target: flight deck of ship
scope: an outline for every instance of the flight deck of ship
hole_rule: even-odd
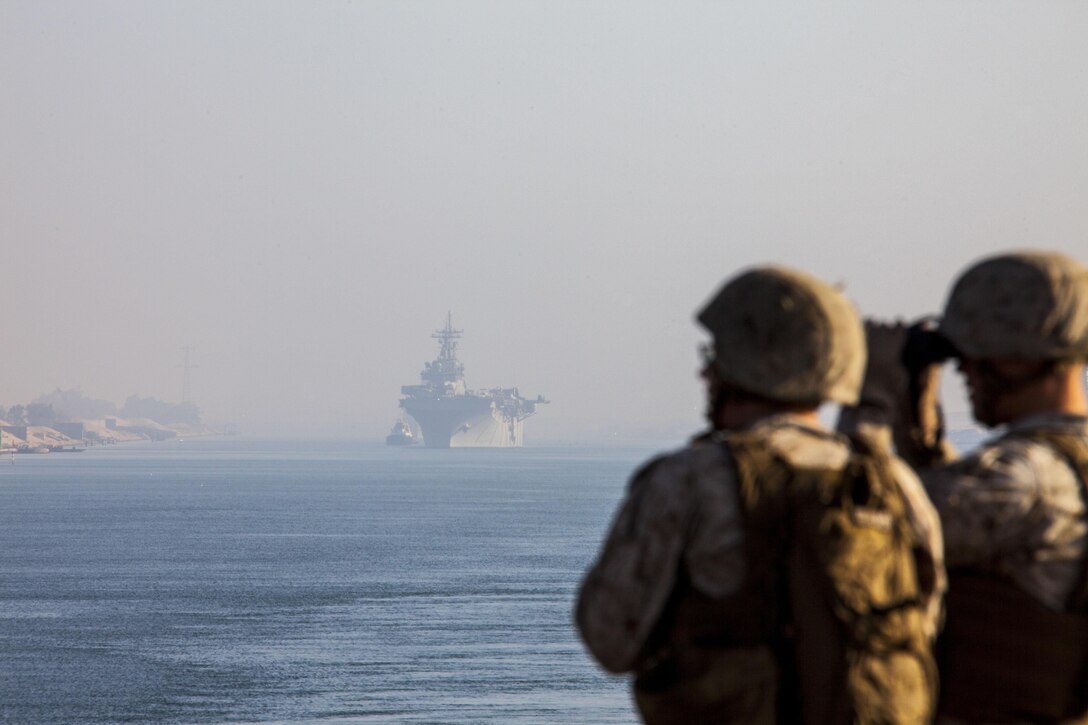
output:
[[[532,399],[522,397],[516,387],[469,390],[465,386],[463,366],[455,355],[462,331],[453,328],[452,317],[449,313],[444,327],[431,335],[440,345],[437,359],[425,363],[421,375],[421,384],[402,386],[400,406],[418,426],[425,446],[431,448],[470,447],[521,447],[524,443],[523,421],[536,412],[536,406],[549,402],[542,395]]]

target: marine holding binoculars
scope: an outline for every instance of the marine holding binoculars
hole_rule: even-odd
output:
[[[861,321],[838,291],[793,269],[759,268],[731,279],[698,317],[715,339],[704,369],[711,429],[680,451],[655,459],[636,474],[599,555],[582,585],[575,618],[592,654],[611,672],[632,672],[638,713],[648,723],[903,723],[1088,723],[1088,401],[1084,390],[1088,340],[1088,268],[1063,254],[1033,251],[1001,254],[972,265],[955,281],[940,318],[911,325]],[[938,393],[941,367],[953,359],[968,387],[974,419],[1000,433],[961,459],[945,438]],[[820,427],[815,408],[824,400],[842,403],[837,435]]]
[[[869,360],[858,406],[844,409],[839,426],[893,439],[898,453],[914,467],[940,514],[949,580],[945,622],[938,649],[941,689],[939,722],[1084,722],[1088,714],[1088,566],[1086,562],[1088,454],[1088,406],[1085,395],[1085,361],[1088,356],[1088,268],[1061,253],[1023,252],[989,257],[966,270],[954,284],[939,322],[906,325],[866,323]],[[967,385],[974,419],[988,428],[1002,427],[1001,433],[965,458],[957,458],[944,436],[937,394],[941,363],[951,357]]]

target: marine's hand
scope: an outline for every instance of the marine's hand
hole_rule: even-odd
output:
[[[939,405],[940,362],[914,361],[908,366],[904,361],[904,353],[912,332],[928,328],[929,321],[921,321],[909,326],[900,321],[889,323],[866,319],[865,328],[868,350],[868,361],[858,408],[843,411],[840,427],[845,432],[865,438],[872,444],[888,447],[893,440],[900,455],[914,465],[927,465],[950,456],[943,438],[943,416]]]

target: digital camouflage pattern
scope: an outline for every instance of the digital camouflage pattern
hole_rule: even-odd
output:
[[[997,255],[975,264],[960,276],[949,295],[940,325],[940,331],[966,358],[999,358],[1008,357],[1032,360],[1083,358],[1088,355],[1088,269],[1075,260],[1061,253],[1032,251]]]
[[[1077,723],[1088,722],[1088,671],[1084,657],[1088,647],[1084,571],[1086,532],[1083,480],[1088,474],[1088,419],[1082,416],[1053,413],[1024,418],[1009,425],[1006,433],[964,459],[921,472],[945,523],[950,582],[946,622],[939,647],[942,676],[941,722],[1008,722],[1015,721]]]
[[[725,598],[739,591],[745,579],[743,517],[736,491],[737,483],[720,444],[711,439],[654,460],[635,475],[598,558],[584,580],[577,602],[576,621],[587,647],[605,668],[616,673],[639,670],[646,645],[683,570],[693,588],[707,597]],[[793,467],[842,470],[852,452],[844,437],[810,425],[796,416],[784,414],[763,419],[749,428],[748,434],[760,436]],[[943,581],[942,546],[938,519],[917,478],[902,462],[896,462],[893,474],[903,493],[913,534],[938,574],[937,583],[929,594],[926,621],[927,635],[937,630]],[[758,689],[761,683],[745,681],[741,690]],[[773,680],[774,673],[762,669],[763,678]]]
[[[1067,459],[1048,444],[1030,437],[1033,430],[1054,429],[1078,435],[1088,442],[1088,422],[1084,417],[1053,414],[1031,417],[1011,424],[1004,435],[986,444],[968,456],[943,466],[918,471],[939,513],[944,530],[945,554],[948,567],[979,569],[1008,578],[1028,594],[1054,610],[1063,609],[1083,567],[1088,531],[1085,506],[1077,476]]]
[[[677,582],[680,564],[685,565],[696,588],[711,597],[724,598],[738,591],[745,577],[742,515],[734,481],[719,443],[703,442],[651,461],[634,475],[597,560],[584,579],[577,602],[576,623],[589,650],[606,670],[616,673],[635,671],[642,651]]]

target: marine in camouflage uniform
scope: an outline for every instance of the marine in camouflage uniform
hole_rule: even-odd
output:
[[[1004,426],[1002,434],[960,459],[943,439],[936,402],[938,361],[913,358],[907,348],[927,333],[897,325],[867,325],[871,355],[861,408],[846,412],[863,424],[891,423],[900,452],[914,464],[941,517],[950,581],[947,628],[941,646],[942,720],[946,722],[1084,722],[1088,711],[1088,593],[1086,589],[1088,430],[1084,359],[1088,354],[1088,268],[1057,253],[1024,252],[995,256],[969,268],[954,285],[936,334],[947,343],[946,354],[956,357],[969,386],[974,417],[985,426]]]
[[[704,370],[712,430],[679,451],[654,459],[635,474],[598,557],[581,586],[576,609],[577,625],[590,652],[610,672],[635,674],[635,699],[644,721],[697,723],[851,722],[857,715],[841,696],[841,648],[830,631],[821,631],[793,649],[761,632],[760,617],[773,606],[742,597],[753,576],[751,537],[760,532],[746,531],[747,511],[738,489],[738,468],[724,442],[743,436],[764,446],[791,469],[843,470],[853,454],[847,439],[822,427],[815,411],[823,400],[855,403],[864,365],[864,343],[856,313],[840,293],[807,275],[779,268],[760,268],[734,278],[697,317],[714,336],[714,353]],[[926,569],[925,614],[920,617],[926,640],[935,632],[943,578],[939,522],[916,477],[901,460],[890,459],[891,475],[903,498],[915,551]],[[878,698],[888,721],[921,722],[931,715],[931,702],[917,664],[887,665],[894,684]],[[807,666],[805,677],[788,670]],[[789,601],[775,604],[789,611]]]

